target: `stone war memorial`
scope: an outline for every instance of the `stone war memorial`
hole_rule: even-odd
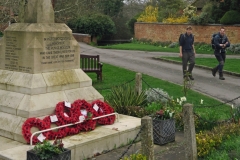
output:
[[[97,92],[92,86],[92,81],[80,68],[80,47],[78,43],[74,38],[71,31],[66,24],[54,23],[54,12],[50,0],[29,0],[24,6],[24,17],[21,23],[15,23],[11,25],[5,30],[4,35],[0,42],[0,90],[0,135],[23,143],[26,143],[22,135],[22,125],[25,120],[30,117],[39,117],[52,114],[58,102],[65,101],[72,102],[78,99],[84,99],[87,101],[92,101],[98,99],[103,100],[102,95]]]
[[[23,127],[26,121],[33,118],[38,119],[39,124],[43,120],[56,112],[55,108],[60,103],[74,103],[79,100],[84,100],[89,104],[94,101],[104,101],[103,97],[92,85],[92,79],[80,69],[80,46],[73,36],[72,31],[66,24],[60,23],[55,23],[54,16],[54,11],[52,5],[51,0],[21,0],[20,10],[19,14],[20,22],[12,24],[5,29],[3,38],[0,41],[0,145],[0,160],[21,160],[26,159],[26,152],[33,148],[26,140],[26,135],[23,136]],[[139,118],[131,117],[123,115],[119,115],[121,122],[119,120],[111,125],[104,125],[97,127],[89,132],[79,132],[63,138],[64,147],[70,149],[72,159],[81,160],[106,150],[126,144],[136,136],[140,129],[141,122]],[[29,130],[28,134],[32,134],[37,131],[42,130],[35,126],[25,127]],[[119,128],[115,131],[111,128]],[[51,124],[51,128],[56,126]]]

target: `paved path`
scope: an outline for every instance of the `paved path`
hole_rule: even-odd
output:
[[[139,51],[118,50],[102,49],[97,48],[87,45],[83,43],[79,43],[80,45],[80,52],[84,54],[91,54],[95,55],[99,54],[100,56],[101,62],[106,63],[117,66],[137,72],[143,73],[157,78],[171,82],[177,84],[182,85],[183,81],[182,74],[182,69],[180,64],[169,63],[153,59],[153,57],[166,56],[178,56],[178,53],[153,52]],[[216,77],[211,76],[211,71],[204,69],[195,67],[193,71],[193,75],[195,79],[193,89],[197,91],[222,101],[228,101],[240,96],[240,77],[233,76],[229,75],[224,75],[226,79],[225,81],[219,80],[217,75]],[[231,104],[237,105],[240,104],[240,99],[236,99]],[[197,55],[197,57],[210,57],[214,58],[214,55]],[[228,59],[230,57],[235,58],[240,58],[240,56],[227,56]],[[226,65],[228,65],[227,62],[226,60]]]

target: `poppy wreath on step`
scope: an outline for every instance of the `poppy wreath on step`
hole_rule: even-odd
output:
[[[77,125],[74,125],[66,127],[64,129],[65,133],[66,131],[67,136],[71,135],[75,135],[75,134],[79,133],[79,129],[75,126]]]
[[[48,138],[49,140],[53,140],[57,137],[58,138],[64,138],[67,134],[64,128],[60,128],[56,131],[51,130],[45,133],[48,133]],[[50,116],[48,116],[43,119],[43,120],[45,123],[47,127],[47,128],[51,128],[51,124],[54,123],[52,124],[56,124],[56,122],[51,122],[51,120]]]
[[[69,108],[65,106],[65,102],[60,102],[56,105],[55,112],[58,119],[58,122],[55,123],[59,126],[67,124],[74,123],[79,121],[79,115],[77,113],[79,112],[75,113],[74,114],[74,110],[71,108]]]
[[[97,111],[98,115],[99,116],[108,115],[106,114],[114,113],[114,109],[111,107],[105,102],[99,101],[101,100],[95,100],[97,101],[93,101],[92,104],[93,108],[95,104],[99,107]],[[103,118],[98,119],[97,122],[98,124],[107,125],[113,124],[116,118],[116,116],[114,115],[110,115],[112,116],[108,116]]]
[[[73,105],[72,103],[72,108],[75,112],[79,112],[80,116],[84,116],[84,120],[85,119],[82,123],[77,124],[76,126],[79,130],[80,131],[85,131],[94,130],[96,126],[96,120],[92,120],[92,118],[99,116],[98,115],[96,111],[92,108],[91,104],[84,100],[79,100],[81,99],[74,101]],[[86,110],[86,113],[83,115],[81,111],[84,111],[82,110]]]
[[[22,126],[22,132],[24,139],[28,142],[26,143],[30,143],[30,139],[32,135],[31,130],[32,127],[35,127],[39,129],[39,130],[43,130],[48,129],[47,125],[46,124],[43,120],[36,118],[28,118],[24,123]],[[33,144],[35,144],[39,142],[38,138],[36,137],[38,136],[33,136],[32,143]],[[44,132],[45,133],[41,133],[47,138],[48,138],[48,133]]]

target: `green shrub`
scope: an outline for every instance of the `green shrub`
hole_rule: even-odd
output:
[[[54,144],[51,144],[49,141],[45,140],[44,139],[43,143],[37,143],[33,149],[34,153],[37,154],[37,155],[41,160],[45,160],[52,159],[52,157],[61,153],[64,151],[62,140],[57,140],[57,138],[54,142]]]
[[[151,89],[147,89],[145,92],[147,101],[149,102],[147,103],[156,102],[164,103],[166,104],[170,98],[167,92],[165,91],[162,90],[164,89],[156,88],[149,88]]]
[[[197,152],[199,157],[203,157],[207,155],[217,148],[218,147],[219,147],[223,140],[229,139],[232,135],[233,136],[239,135],[240,131],[239,124],[238,124],[230,123],[232,124],[227,124],[220,126],[215,127],[215,128],[210,131],[204,131],[197,134],[196,134]]]
[[[163,104],[162,104],[158,102],[151,102],[150,104],[149,102],[145,108],[149,113],[156,113],[154,112],[158,111],[163,108]]]
[[[227,51],[229,51],[235,54],[240,54],[240,44],[231,44],[230,47],[227,48]]]
[[[240,122],[240,106],[235,106],[237,107],[233,107],[231,113],[232,113],[232,117],[235,122]]]
[[[141,118],[147,115],[149,115],[152,113],[150,112],[144,108],[139,106],[128,106],[130,107],[126,107],[126,113],[127,115],[136,117]]]
[[[147,157],[146,156],[139,153],[137,154],[133,154],[128,157],[124,157],[123,159],[120,160],[147,160]]]
[[[231,11],[226,12],[222,18],[220,19],[220,23],[223,24],[240,24],[240,14],[239,12],[234,10],[229,10]]]
[[[76,19],[72,19],[67,22],[69,23],[67,23],[70,28],[76,32],[85,34],[89,34],[92,36],[98,37],[102,37],[104,35],[110,35],[115,33],[116,32],[116,28],[114,23],[109,16],[108,16],[101,14],[89,14],[91,15],[83,16],[82,16]]]
[[[111,89],[111,93],[107,96],[106,95],[106,100],[115,110],[115,111],[119,113],[128,115],[128,109],[126,108],[133,106],[145,106],[147,101],[146,100],[146,96],[144,91],[139,94],[136,92],[135,91],[134,87],[131,87],[130,84],[125,84],[123,85],[114,87]]]
[[[179,46],[179,43],[178,42],[174,42],[169,45],[167,46],[170,48],[175,48]]]
[[[137,19],[140,15],[141,14],[137,14],[137,15],[130,19],[127,23],[128,28],[133,35],[134,33],[134,25],[136,21],[137,23]]]
[[[189,21],[192,23],[199,25],[203,25],[208,23],[209,21],[209,17],[210,17],[208,13],[204,12],[203,11],[200,15],[196,15],[192,17],[191,17]]]
[[[205,5],[204,6],[201,13],[199,14],[201,15],[195,15],[191,17],[189,21],[192,23],[196,24],[200,24],[203,25],[209,23],[214,23],[214,20],[212,18],[213,7],[212,3],[208,3]]]

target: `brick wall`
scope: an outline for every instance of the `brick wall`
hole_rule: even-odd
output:
[[[148,39],[153,41],[154,42],[158,42],[156,41],[163,42],[169,41],[174,42],[178,42],[179,37],[180,33],[185,33],[186,31],[186,27],[190,24],[172,24],[152,23],[148,23],[136,22],[134,28],[135,26],[135,38],[139,40],[142,39]],[[193,33],[195,38],[195,42],[202,42],[210,44],[211,39],[211,35],[214,33],[219,32],[220,28],[223,25],[191,25],[193,29],[192,32]],[[231,44],[240,44],[240,25],[228,25],[223,27],[225,27],[225,32],[228,37]]]
[[[73,33],[72,34],[74,38],[75,38],[77,42],[83,42],[87,44],[90,44],[91,42],[91,36],[87,34]]]

